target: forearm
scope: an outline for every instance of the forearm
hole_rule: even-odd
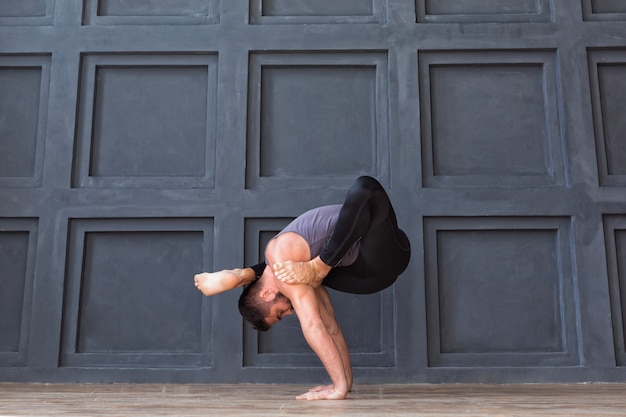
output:
[[[350,356],[348,347],[343,333],[338,323],[334,314],[334,310],[329,296],[326,290],[323,287],[317,290],[317,294],[320,306],[320,315],[328,331],[331,335],[336,346],[340,354],[344,370],[348,383],[348,390],[351,389],[353,380]]]
[[[321,304],[313,289],[306,285],[288,285],[280,284],[279,288],[285,291],[290,298],[293,306],[298,316],[305,339],[311,348],[318,356],[331,379],[332,385],[319,390],[313,390],[301,395],[296,399],[311,400],[329,399],[338,400],[345,399],[351,387],[351,372],[347,375],[342,354],[337,345],[333,336],[325,324],[321,316],[325,309]]]
[[[338,347],[333,337],[328,331],[324,323],[320,321],[319,323],[302,323],[302,329],[305,339],[311,348],[318,356],[329,375],[336,391],[345,395],[351,389],[351,370],[349,379],[346,373],[343,356]]]
[[[344,370],[348,384],[348,392],[352,389],[353,378],[350,357],[348,348],[342,331],[338,328],[339,329],[337,334],[332,334],[333,339],[337,347],[340,354]]]

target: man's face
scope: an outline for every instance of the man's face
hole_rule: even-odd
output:
[[[272,303],[269,313],[265,318],[266,323],[271,326],[279,321],[284,317],[293,314],[293,308],[290,300],[281,293],[277,293]]]

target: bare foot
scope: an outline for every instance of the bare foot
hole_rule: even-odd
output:
[[[194,275],[194,281],[195,285],[204,295],[209,296],[241,286],[248,283],[254,278],[254,272],[252,272],[250,278],[247,270],[243,269],[234,269],[232,270],[225,270],[209,273],[206,272]]]
[[[317,288],[332,268],[317,257],[309,261],[303,262],[285,261],[274,264],[274,274],[279,280],[288,284],[306,284]]]

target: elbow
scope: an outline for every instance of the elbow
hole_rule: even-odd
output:
[[[301,326],[310,329],[326,329],[326,328],[323,321],[319,318],[308,318],[302,322],[301,321]]]
[[[330,335],[334,337],[338,335],[340,331],[339,327],[336,325],[328,327],[327,326],[327,330]]]
[[[321,319],[313,318],[309,318],[305,320],[301,320],[301,327],[306,338],[310,337],[318,337],[322,333],[328,333],[328,330]]]

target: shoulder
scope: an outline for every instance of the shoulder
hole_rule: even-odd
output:
[[[287,260],[296,261],[308,261],[310,258],[310,251],[307,241],[300,235],[293,232],[286,232],[277,236],[268,242],[265,253],[270,265],[274,263]]]

